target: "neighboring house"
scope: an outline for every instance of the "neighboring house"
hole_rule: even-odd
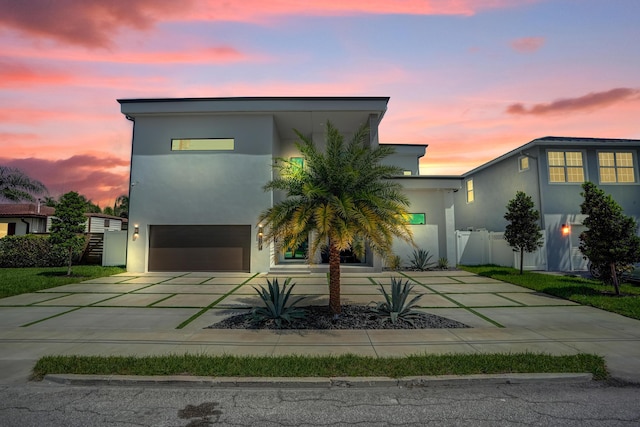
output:
[[[47,232],[47,218],[54,214],[54,208],[39,204],[27,203],[16,203],[14,204],[0,204],[0,238],[9,235],[22,235],[30,233],[43,233]]]
[[[52,219],[55,215],[55,208],[35,203],[17,203],[13,204],[0,204],[0,238],[9,235],[23,235],[31,233],[49,233],[51,228]],[[122,230],[123,218],[108,215],[93,213],[86,213],[87,221],[85,227],[85,233],[103,233],[107,231],[118,231]]]
[[[504,217],[507,203],[515,197],[517,191],[522,191],[531,196],[536,208],[541,214],[541,227],[545,236],[545,244],[541,251],[542,257],[537,264],[528,267],[553,271],[586,270],[587,262],[579,251],[579,235],[585,229],[582,223],[584,216],[580,214],[580,205],[583,201],[581,184],[586,181],[594,182],[620,204],[626,214],[640,221],[640,179],[638,167],[638,154],[640,150],[640,140],[585,138],[545,137],[534,140],[463,175],[462,190],[455,195],[455,222],[457,230],[473,230],[484,229],[495,232],[503,232],[507,223]]]
[[[122,113],[134,123],[132,148],[127,269],[132,272],[159,271],[236,271],[267,272],[293,265],[306,269],[323,269],[321,257],[314,259],[310,268],[294,253],[274,254],[271,242],[261,242],[261,227],[256,222],[260,213],[282,199],[282,193],[263,191],[263,186],[273,178],[273,163],[279,156],[304,162],[294,144],[297,139],[294,129],[312,137],[319,147],[323,147],[325,123],[330,120],[347,138],[364,123],[370,124],[370,146],[378,146],[378,126],[384,115],[389,97],[260,97],[252,98],[140,99],[119,100]],[[403,185],[411,201],[411,222],[417,246],[429,250],[434,257],[455,258],[453,195],[460,187],[460,177],[418,177],[418,159],[424,155],[426,146],[397,145],[397,154],[387,160],[406,172],[397,178]],[[383,260],[369,251],[361,261],[345,254],[344,260],[354,263],[347,268],[365,268],[377,271],[382,270]],[[405,243],[393,246],[396,253],[406,258],[413,248]]]

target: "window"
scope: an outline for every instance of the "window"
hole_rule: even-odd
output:
[[[171,151],[217,151],[234,150],[234,138],[211,138],[209,139],[171,139]]]
[[[426,222],[425,214],[423,213],[409,213],[407,217],[407,224],[412,225],[424,225]]]
[[[474,200],[474,192],[473,179],[470,179],[466,181],[466,187],[467,203],[472,203]]]
[[[410,170],[404,170],[403,173],[404,176],[408,176],[412,175],[412,171]]]
[[[104,227],[107,228],[110,226],[110,219],[104,219]]]
[[[4,237],[8,235],[15,235],[16,231],[16,223],[0,223],[0,238]]]
[[[525,171],[529,169],[529,157],[525,156],[521,156],[518,160],[519,170],[520,172]]]
[[[548,155],[549,175],[549,181],[552,183],[563,183],[567,182],[572,183],[582,183],[585,179],[583,160],[583,153],[578,151],[568,152],[554,151],[550,151],[546,154]]]
[[[600,183],[635,183],[635,172],[632,152],[598,152],[598,158]]]
[[[303,169],[304,167],[304,158],[302,157],[290,157],[289,160],[292,166],[296,168],[297,169]]]

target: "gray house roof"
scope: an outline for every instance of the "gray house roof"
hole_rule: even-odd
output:
[[[548,137],[538,138],[533,140],[528,143],[506,153],[463,174],[463,178],[478,172],[515,155],[525,155],[527,150],[537,146],[555,146],[562,147],[573,146],[577,147],[590,146],[603,146],[607,145],[626,146],[640,146],[640,140],[628,139],[595,138],[581,137],[569,137],[547,136]]]

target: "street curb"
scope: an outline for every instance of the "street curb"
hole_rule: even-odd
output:
[[[453,375],[439,376],[415,376],[396,379],[388,377],[303,377],[299,378],[283,377],[219,377],[185,376],[181,375],[171,376],[84,375],[70,374],[49,374],[44,376],[44,381],[66,385],[91,386],[156,386],[222,388],[244,387],[257,388],[360,388],[383,387],[414,388],[453,385],[476,384],[480,383],[491,384],[561,383],[586,383],[593,380],[592,374],[586,373],[569,373],[511,374],[489,374],[458,376]]]

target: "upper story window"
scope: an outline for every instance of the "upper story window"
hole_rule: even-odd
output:
[[[635,170],[632,152],[598,152],[598,159],[600,183],[635,183]]]
[[[110,227],[110,219],[104,219],[104,227],[106,228]]]
[[[209,138],[205,139],[171,139],[171,151],[230,151],[234,150],[234,144],[235,142],[233,138]]]
[[[412,175],[412,171],[410,170],[404,170],[403,173],[404,176],[410,176]]]
[[[583,183],[585,180],[585,175],[583,157],[583,153],[580,151],[548,151],[547,154],[548,158],[549,176],[549,181],[552,183]]]
[[[471,203],[475,200],[474,191],[473,179],[468,179],[466,182],[466,189],[467,203]]]
[[[529,169],[529,157],[525,156],[521,156],[518,160],[519,170],[520,172],[525,171]]]

